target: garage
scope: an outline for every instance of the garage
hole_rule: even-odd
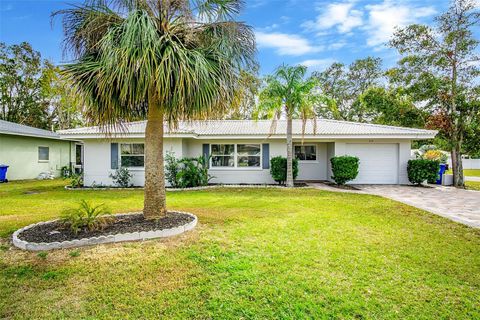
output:
[[[398,184],[398,151],[399,147],[398,144],[369,144],[353,143],[346,145],[346,154],[358,157],[360,160],[359,173],[356,179],[351,182],[353,184]]]

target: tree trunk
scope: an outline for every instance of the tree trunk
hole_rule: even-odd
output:
[[[294,187],[293,170],[293,162],[292,147],[293,149],[292,142],[292,118],[289,116],[287,116],[287,165],[287,169],[286,186],[289,187]]]
[[[163,112],[160,106],[153,99],[149,99],[149,106],[146,129],[145,140],[145,176],[144,205],[143,214],[146,219],[157,219],[166,216],[167,211],[166,206],[165,175],[164,170],[163,147],[163,141],[164,125]]]
[[[458,137],[455,137],[454,146],[452,149],[451,154],[452,163],[453,177],[453,183],[455,187],[465,188],[464,187],[464,182],[463,167],[461,155],[461,140],[458,139]]]

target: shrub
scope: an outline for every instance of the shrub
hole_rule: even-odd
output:
[[[108,225],[111,222],[112,218],[104,215],[110,214],[109,210],[102,204],[95,206],[92,205],[85,200],[81,200],[78,208],[69,208],[64,210],[62,216],[61,222],[64,226],[69,228],[75,235],[82,229],[91,231],[96,230],[102,229]]]
[[[109,177],[113,179],[114,184],[120,187],[125,188],[131,186],[130,182],[132,177],[132,175],[127,168],[123,167],[116,169],[114,173],[110,174]]]
[[[447,163],[448,157],[447,153],[437,149],[438,148],[434,145],[422,145],[419,149],[415,154],[417,159],[431,160],[435,160],[440,162],[441,163]]]
[[[208,166],[209,158],[202,156],[194,158],[183,158],[178,160],[171,154],[167,154],[166,159],[166,177],[171,187],[178,188],[188,188],[202,186],[206,186],[213,177],[208,172]]]
[[[276,156],[278,157],[273,157],[270,161],[270,172],[273,179],[274,180],[280,184],[284,184],[286,180],[287,176],[287,158],[285,158],[281,156]],[[298,159],[293,159],[292,167],[293,171],[293,179],[295,179],[298,175]]]
[[[81,174],[77,174],[75,173],[70,176],[70,186],[73,188],[78,188],[83,186],[83,175]]]
[[[352,180],[356,178],[358,174],[359,168],[359,158],[352,156],[345,155],[347,156],[337,156],[330,159],[332,167],[332,171],[333,175],[331,178],[335,181],[335,183],[339,185],[343,185],[347,182]]]
[[[69,167],[67,166],[62,166],[61,171],[60,169],[61,173],[61,177],[65,179],[70,177],[72,174],[72,173]]]
[[[412,184],[421,185],[426,179],[429,183],[433,183],[438,178],[439,168],[440,162],[435,160],[416,159],[408,161],[407,170],[409,180]]]
[[[179,168],[179,164],[177,159],[175,158],[174,153],[170,152],[167,152],[165,158],[165,164],[166,178],[170,185],[170,186],[174,187],[178,187],[177,175],[178,175]]]

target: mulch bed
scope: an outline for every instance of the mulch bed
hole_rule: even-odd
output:
[[[141,213],[132,214],[121,216],[111,216],[114,220],[103,229],[94,231],[82,230],[75,234],[67,227],[63,226],[60,221],[56,221],[46,224],[38,225],[24,231],[18,235],[19,239],[31,242],[39,243],[43,242],[45,243],[58,242],[109,235],[145,231],[150,231],[168,229],[184,225],[194,220],[192,216],[183,213],[175,212],[168,212],[165,218],[154,220],[146,220]]]
[[[328,186],[340,189],[349,190],[357,190],[355,191],[361,190],[361,189],[351,185],[338,185],[334,183],[330,182],[323,182]]]

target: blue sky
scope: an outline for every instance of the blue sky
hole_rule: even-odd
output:
[[[424,0],[420,1],[406,0],[341,0],[337,1],[291,0],[247,0],[245,10],[239,18],[254,27],[257,40],[259,60],[262,74],[271,72],[281,63],[294,64],[303,63],[313,70],[321,70],[334,61],[342,62],[347,64],[358,58],[369,56],[381,57],[387,67],[393,65],[397,59],[396,52],[385,46],[395,27],[416,23],[431,24],[434,16],[444,11],[448,6],[448,0]],[[59,19],[51,26],[50,14],[53,11],[67,7],[68,3],[78,2],[78,0],[63,1],[57,0],[0,0],[0,41],[10,44],[27,41],[46,58],[60,64],[66,60],[62,55],[62,33]]]

